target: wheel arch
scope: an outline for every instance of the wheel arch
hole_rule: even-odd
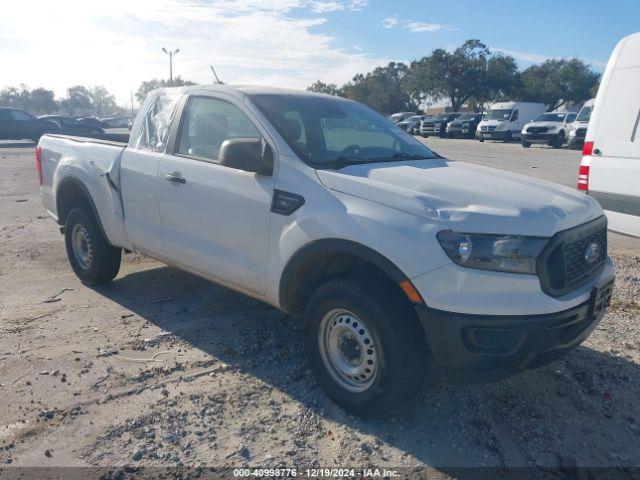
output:
[[[63,229],[66,222],[66,219],[70,211],[77,206],[89,205],[90,208],[97,222],[99,228],[103,236],[107,238],[94,201],[88,189],[81,180],[73,175],[67,175],[59,181],[56,191],[56,210],[58,223]]]
[[[310,242],[296,251],[288,261],[282,273],[278,291],[280,307],[286,312],[295,315],[302,314],[307,301],[315,289],[324,281],[357,270],[362,270],[381,275],[387,280],[394,284],[398,291],[403,292],[399,284],[409,279],[392,261],[375,250],[360,243],[344,239],[329,238]]]

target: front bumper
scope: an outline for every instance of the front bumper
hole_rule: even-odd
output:
[[[496,130],[492,131],[480,131],[477,138],[481,138],[487,140],[504,140],[507,134],[511,130]]]
[[[450,378],[466,382],[493,381],[511,376],[526,369],[539,367],[551,362],[575,348],[587,338],[603,317],[611,298],[613,287],[613,276],[603,276],[593,289],[589,300],[572,308],[554,313],[534,315],[479,315],[448,312],[432,309],[424,305],[417,306],[416,311],[427,336],[432,354],[437,365],[444,368]]]
[[[559,131],[554,133],[528,133],[522,134],[522,139],[529,143],[549,143],[553,142],[558,139],[559,135]]]
[[[449,137],[455,138],[460,137],[473,137],[475,131],[473,131],[469,128],[464,127],[462,128],[449,128],[448,132],[447,132]]]

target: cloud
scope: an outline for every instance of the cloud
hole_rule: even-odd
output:
[[[396,15],[391,17],[387,17],[382,20],[381,24],[383,29],[402,28],[414,33],[422,33],[427,32],[431,33],[441,31],[450,31],[455,29],[449,25],[442,24],[403,20],[398,18]]]
[[[404,25],[406,29],[413,33],[434,32],[445,30],[451,30],[452,28],[447,25],[434,23],[416,22],[408,22]]]
[[[390,29],[398,25],[401,22],[395,17],[387,17],[382,20],[382,27],[386,29]]]
[[[567,57],[545,55],[541,54],[522,52],[506,49],[494,47],[491,47],[491,50],[506,55],[512,56],[518,60],[526,63],[537,64],[543,63],[548,60],[567,58]],[[574,57],[579,58],[596,69],[602,69],[606,66],[606,62],[604,61],[586,58]]]
[[[181,50],[174,58],[174,74],[201,83],[212,82],[209,65],[213,63],[220,78],[226,83],[246,83],[304,88],[318,79],[341,84],[359,72],[368,71],[390,60],[356,50],[336,48],[333,36],[317,31],[329,21],[322,15],[337,11],[352,12],[364,8],[368,2],[361,0],[217,0],[213,3],[209,0],[110,0],[108,9],[102,3],[77,0],[59,0],[52,2],[22,0],[14,4],[0,19],[0,37],[9,38],[21,48],[0,48],[0,62],[3,66],[0,88],[21,83],[52,88],[59,97],[72,85],[105,85],[123,103],[128,102],[131,90],[135,91],[143,80],[168,77],[168,57],[161,51],[162,47]]]

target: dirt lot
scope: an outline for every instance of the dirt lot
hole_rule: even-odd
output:
[[[93,289],[82,286],[68,267],[62,238],[40,204],[31,146],[6,143],[0,146],[0,454],[0,464],[15,466],[234,465],[307,467],[370,466],[384,467],[429,466],[444,477],[455,476],[454,466],[547,466],[559,469],[574,466],[640,466],[640,303],[640,242],[612,235],[612,254],[618,266],[617,288],[611,310],[590,339],[581,348],[550,365],[497,384],[473,386],[430,385],[413,403],[390,419],[365,421],[347,415],[331,403],[318,388],[303,359],[300,321],[234,292],[133,254],[126,255],[118,278],[109,286]],[[539,156],[540,148],[524,152],[518,145],[481,145],[489,163],[500,161],[498,151]],[[451,141],[436,148],[440,153],[471,148],[463,141]],[[567,169],[577,166],[577,153],[566,159]],[[511,160],[502,153],[505,166]]]

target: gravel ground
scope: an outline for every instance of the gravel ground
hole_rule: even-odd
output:
[[[0,403],[0,464],[15,466],[115,466],[134,465],[340,467],[430,467],[443,478],[456,477],[455,467],[502,466],[546,466],[559,473],[571,466],[640,466],[640,325],[640,261],[636,242],[612,234],[612,254],[619,270],[612,306],[602,323],[584,345],[553,364],[495,384],[458,387],[429,381],[413,403],[387,420],[362,420],[346,414],[323,396],[304,361],[299,320],[229,290],[137,255],[126,255],[118,279],[108,286],[92,289],[80,285],[67,263],[62,236],[41,207],[30,147],[7,143],[0,147]],[[451,148],[463,148],[463,143],[451,142]]]

